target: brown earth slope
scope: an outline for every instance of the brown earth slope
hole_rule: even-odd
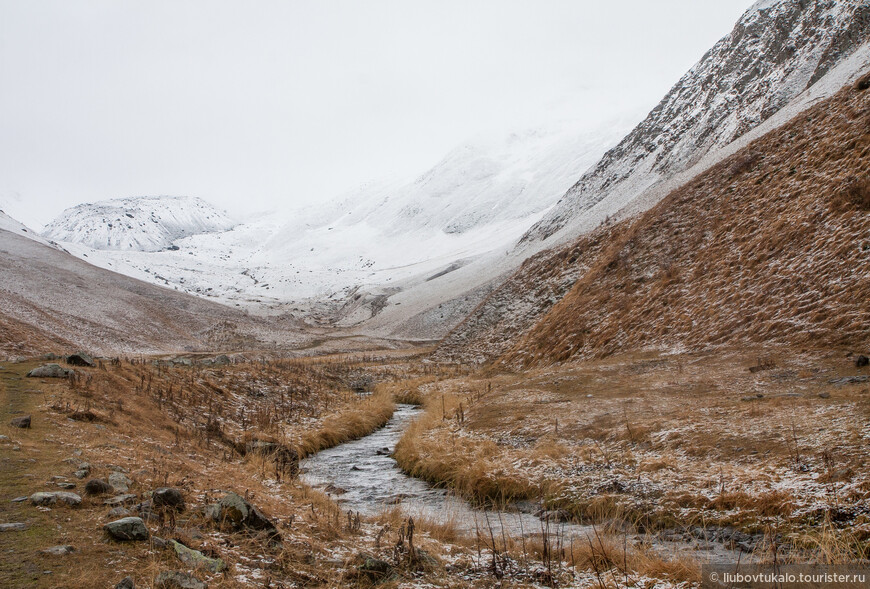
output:
[[[225,349],[244,349],[291,345],[300,340],[299,325],[294,321],[249,317],[246,313],[95,267],[64,252],[7,231],[0,230],[0,355],[26,355],[48,351],[68,350],[81,347],[97,353],[160,352]]]
[[[812,108],[787,125],[763,137],[675,192],[645,214],[610,227],[603,239],[611,244],[590,260],[583,258],[589,267],[567,295],[501,358],[504,363],[524,366],[640,349],[692,349],[743,343],[777,343],[809,347],[867,348],[870,337],[870,140],[870,92],[867,76]]]

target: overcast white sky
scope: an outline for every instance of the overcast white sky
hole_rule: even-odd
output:
[[[455,145],[482,131],[517,129],[555,118],[576,118],[595,122],[653,107],[675,81],[730,29],[752,0],[605,0],[466,0],[148,1],[0,0],[0,203],[36,229],[70,205],[111,198],[163,194],[200,196],[233,212],[270,209],[326,199],[374,178],[423,172]]]

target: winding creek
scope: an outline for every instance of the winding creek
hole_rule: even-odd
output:
[[[300,465],[302,482],[328,493],[345,510],[351,510],[367,516],[373,516],[399,505],[406,515],[443,524],[452,523],[460,532],[502,535],[503,531],[514,538],[540,536],[546,527],[548,534],[561,536],[565,544],[573,539],[585,542],[596,535],[593,527],[566,523],[546,523],[530,510],[486,510],[475,507],[447,490],[435,487],[424,481],[410,476],[401,471],[391,454],[405,429],[415,417],[423,412],[418,406],[399,404],[387,425],[365,437],[320,452],[304,460]],[[649,541],[657,552],[680,553],[690,552],[698,560],[718,562],[737,562],[739,554],[719,543],[688,541],[671,542],[645,537],[631,537],[635,540]],[[744,553],[742,561],[748,560]]]

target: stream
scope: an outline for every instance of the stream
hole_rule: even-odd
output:
[[[346,511],[351,510],[365,516],[373,516],[398,506],[406,515],[443,524],[451,523],[462,533],[500,536],[504,533],[514,538],[540,536],[546,530],[552,536],[561,536],[564,545],[572,541],[588,542],[587,538],[595,539],[594,527],[568,523],[546,523],[529,509],[519,510],[489,510],[475,507],[449,491],[408,475],[401,471],[391,454],[405,429],[415,417],[422,413],[422,408],[413,405],[399,404],[389,422],[382,428],[362,438],[324,450],[302,461],[300,472],[302,482],[325,492]],[[722,543],[704,543],[693,541],[666,541],[650,537],[631,537],[630,541],[642,539],[652,543],[653,549],[662,554],[690,553],[699,560],[713,562],[727,562],[748,561],[747,555],[728,549]]]

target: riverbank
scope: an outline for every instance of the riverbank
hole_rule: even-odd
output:
[[[835,353],[790,353],[767,350],[737,350],[703,354],[640,354],[567,365],[520,374],[497,373],[420,386],[428,411],[401,439],[394,455],[405,471],[450,488],[480,504],[497,504],[519,500],[535,500],[556,517],[673,539],[699,537],[710,543],[724,543],[762,560],[773,557],[816,562],[844,562],[867,557],[870,519],[866,506],[870,491],[865,452],[870,401],[866,377],[850,358]]]

